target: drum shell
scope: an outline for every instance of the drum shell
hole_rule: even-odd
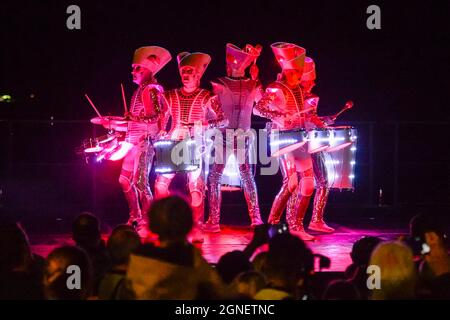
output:
[[[198,151],[198,147],[194,140],[187,139],[183,140],[159,140],[154,143],[155,155],[155,172],[160,173],[165,173],[188,172],[198,169],[200,166],[201,157]]]
[[[329,141],[330,145],[326,152],[335,152],[348,147],[357,139],[357,132],[355,128],[350,126],[341,126],[339,127],[330,127],[328,128],[330,135]]]
[[[269,139],[270,153],[272,157],[277,157],[282,155],[293,151],[301,147],[307,143],[308,135],[306,130],[302,129],[297,129],[293,130],[273,130],[270,132]]]
[[[326,128],[317,128],[308,131],[308,152],[310,153],[314,153],[326,150],[329,146],[330,144],[329,140],[330,136],[330,132],[331,131]]]
[[[338,149],[332,151],[334,152],[325,152],[325,162],[327,170],[328,184],[329,188],[335,189],[354,190],[356,159],[356,147],[357,143],[356,136],[356,129],[352,128],[351,127],[353,140],[345,147]]]

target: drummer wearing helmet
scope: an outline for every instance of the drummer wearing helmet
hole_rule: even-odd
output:
[[[167,107],[163,123],[163,129],[171,116],[172,122],[171,127],[168,133],[161,132],[161,136],[165,136],[173,140],[182,140],[196,135],[195,139],[197,140],[198,136],[197,124],[201,123],[199,131],[203,131],[203,124],[212,127],[220,127],[227,124],[217,97],[207,90],[200,88],[200,81],[212,58],[207,54],[199,52],[192,53],[186,52],[181,52],[177,57],[179,70],[183,87],[178,89],[169,90],[164,93],[165,104]],[[199,168],[188,173],[188,186],[191,197],[191,206],[193,210],[194,228],[193,226],[192,242],[203,242],[203,230],[205,187],[204,171],[201,164]],[[175,176],[175,172],[170,174],[159,174],[156,179],[155,184],[155,193],[158,198],[164,197],[169,195],[169,187],[171,182]],[[208,113],[214,116],[214,119],[206,121]]]
[[[145,46],[137,49],[134,54],[132,65],[132,72],[133,82],[138,85],[132,97],[130,107],[125,116],[129,121],[125,140],[134,146],[124,158],[119,180],[130,210],[128,224],[133,225],[142,238],[147,236],[147,227],[146,216],[153,198],[149,184],[148,178],[154,154],[151,140],[158,134],[161,129],[163,110],[162,98],[163,88],[157,84],[155,76],[171,59],[170,53],[164,48],[157,46]]]
[[[227,77],[221,77],[212,82],[213,90],[218,96],[225,115],[229,122],[227,127],[221,130],[222,135],[219,139],[221,153],[228,159],[233,154],[238,161],[238,168],[248,209],[251,226],[255,226],[263,223],[260,216],[257,191],[255,180],[250,168],[249,155],[250,140],[248,136],[250,132],[252,111],[255,102],[262,97],[262,87],[257,77],[258,71],[256,61],[260,54],[262,48],[259,44],[255,47],[248,44],[242,49],[228,42],[226,46],[226,59]],[[220,232],[221,178],[227,162],[217,158],[217,148],[216,157],[208,178],[209,210],[209,217],[205,227],[205,231],[212,232]],[[240,159],[238,149],[240,145],[239,141],[241,137],[246,140],[242,144],[244,148],[244,159]],[[250,66],[251,78],[246,76],[244,71]],[[236,133],[232,136],[227,134],[230,130]],[[242,135],[236,134],[240,132]]]
[[[335,232],[333,228],[327,225],[324,221],[324,213],[329,193],[327,174],[327,168],[325,162],[325,152],[319,152],[311,154],[316,185],[316,190],[314,198],[313,211],[312,218],[308,228],[312,230],[327,233]],[[309,121],[314,127],[323,128],[333,123],[332,117],[317,117],[317,109],[319,98],[318,96],[312,93],[312,89],[315,85],[316,73],[315,64],[312,58],[306,56],[305,61],[304,70],[300,85],[303,90],[305,98],[305,106],[313,108],[308,114]]]
[[[295,44],[283,42],[278,42],[271,45],[272,50],[282,69],[279,79],[268,86],[264,95],[255,107],[255,114],[265,117],[273,121],[271,126],[281,130],[306,129],[309,119],[305,116],[307,112],[306,107],[304,90],[300,84],[303,76],[306,50]],[[282,186],[273,203],[268,221],[272,224],[277,224],[286,206],[286,218],[291,233],[295,234],[305,241],[315,239],[304,230],[303,220],[314,189],[314,176],[312,160],[310,155],[304,146],[294,152],[285,153],[279,159],[283,179]]]

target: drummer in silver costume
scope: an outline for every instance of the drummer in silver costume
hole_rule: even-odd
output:
[[[153,197],[149,186],[148,177],[154,153],[151,141],[161,130],[162,106],[162,98],[163,88],[159,85],[154,77],[171,59],[171,55],[166,49],[156,46],[148,46],[137,49],[134,54],[132,65],[133,80],[138,86],[132,97],[130,108],[125,117],[129,120],[125,141],[134,145],[124,158],[119,180],[130,210],[128,224],[133,225],[142,238],[147,236],[147,223],[145,219]]]
[[[230,43],[226,45],[226,55],[227,77],[221,77],[212,82],[213,90],[219,99],[226,118],[229,122],[227,127],[221,129],[222,136],[216,137],[215,145],[215,160],[208,177],[209,211],[209,217],[204,229],[208,232],[220,232],[221,185],[220,183],[227,159],[233,154],[237,160],[240,175],[252,227],[263,223],[260,216],[256,183],[249,162],[249,144],[251,140],[250,134],[251,118],[254,103],[262,97],[262,87],[257,77],[257,71],[256,60],[260,54],[261,46],[254,47],[248,44],[242,49]],[[245,72],[249,65],[253,77],[246,77]],[[238,148],[246,148],[238,153]]]
[[[163,129],[168,121],[169,116],[172,120],[172,125],[168,134],[161,133],[162,136],[167,136],[173,140],[182,140],[193,136],[197,141],[197,137],[193,134],[196,127],[192,126],[195,123],[205,124],[212,127],[226,125],[226,119],[224,119],[223,112],[217,97],[207,90],[200,88],[200,80],[208,65],[211,60],[210,56],[204,53],[197,52],[195,53],[181,52],[177,57],[179,70],[183,86],[182,88],[170,90],[164,93],[165,102],[167,109],[163,123]],[[198,169],[188,173],[188,186],[191,197],[191,204],[193,211],[194,224],[192,242],[203,242],[203,230],[205,188],[204,173],[203,166]],[[155,182],[155,194],[159,198],[169,195],[169,186],[175,174],[159,174]],[[207,111],[215,115],[215,119],[206,122]]]
[[[329,193],[327,168],[325,162],[325,151],[315,153],[311,154],[316,185],[316,189],[314,198],[312,218],[308,228],[312,230],[326,233],[330,233],[334,232],[334,229],[328,226],[324,221],[324,213]],[[333,123],[332,117],[317,117],[317,110],[319,97],[311,92],[315,84],[316,75],[315,64],[312,58],[306,56],[304,70],[300,85],[303,89],[305,100],[305,106],[313,108],[313,111],[309,113],[311,121],[308,123],[317,128],[323,128]]]
[[[271,45],[275,56],[282,69],[281,77],[276,81],[268,86],[265,94],[255,107],[258,114],[271,120],[274,127],[281,130],[305,129],[308,119],[305,112],[304,94],[300,83],[304,69],[305,49],[291,43],[279,42]],[[278,223],[284,208],[288,205],[286,212],[286,219],[289,225],[290,232],[297,235],[304,240],[314,240],[313,236],[307,233],[304,228],[303,220],[314,189],[314,177],[312,159],[305,146],[279,157],[279,161],[283,178],[282,186],[273,203],[268,222],[272,224]]]

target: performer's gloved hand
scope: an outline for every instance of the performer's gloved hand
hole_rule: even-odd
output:
[[[127,120],[132,120],[132,114],[128,111],[126,111],[124,115],[124,118]]]
[[[324,121],[324,124],[328,126],[334,124],[335,122],[335,118],[330,116],[325,116],[320,118],[323,123]]]
[[[157,135],[158,139],[166,139],[167,135],[167,131],[163,130],[161,130]]]

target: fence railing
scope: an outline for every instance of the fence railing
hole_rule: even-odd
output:
[[[93,168],[86,165],[81,157],[75,155],[75,149],[80,146],[84,138],[102,135],[102,128],[92,125],[89,121],[69,120],[0,120],[0,146],[2,156],[0,160],[0,201],[16,201],[33,206],[43,203],[49,205],[53,202],[63,206],[67,194],[76,195],[69,203],[76,203],[85,201],[98,204],[113,195],[107,189],[112,188],[112,193],[117,196],[120,192],[117,180],[120,164],[115,164],[110,167]],[[433,203],[450,205],[450,158],[448,144],[448,132],[450,132],[450,122],[386,122],[360,121],[345,123],[358,128],[358,143],[355,184],[355,191],[349,195],[336,196],[337,203],[355,203],[372,206],[383,205],[399,206],[405,204]],[[261,195],[261,202],[271,204],[280,180],[279,176],[256,178]],[[265,124],[261,121],[254,122],[255,128],[263,128]],[[272,190],[266,183],[270,179]]]

